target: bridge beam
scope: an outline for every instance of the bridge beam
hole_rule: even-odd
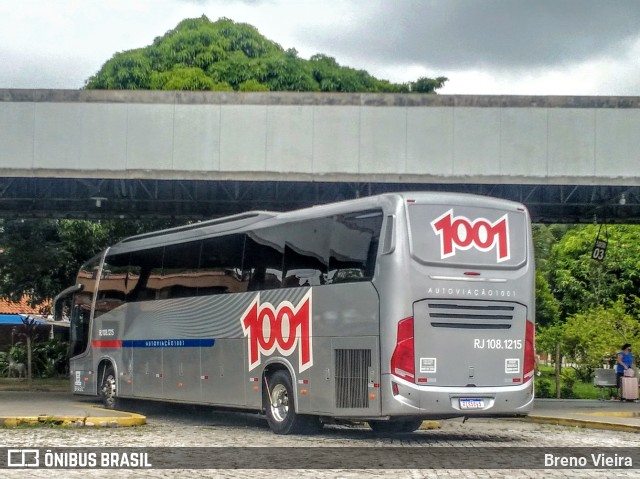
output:
[[[640,187],[597,185],[584,186],[564,185],[429,184],[310,182],[213,181],[201,180],[147,180],[0,178],[0,214],[5,218],[173,218],[202,220],[245,211],[266,209],[283,211],[312,205],[394,191],[452,191],[493,196],[526,203],[535,222],[548,223],[589,223],[595,221],[613,223],[640,223]]]
[[[258,93],[58,90],[0,90],[0,216],[16,215],[85,217],[124,216],[171,216],[205,218],[252,208],[286,209],[388,191],[439,190],[481,193],[525,202],[536,221],[591,222],[594,215],[611,221],[640,222],[637,187],[640,183],[640,97],[541,97],[366,94]]]

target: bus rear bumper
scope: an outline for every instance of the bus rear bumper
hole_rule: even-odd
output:
[[[443,419],[449,417],[472,416],[521,416],[526,415],[532,410],[534,393],[532,380],[522,385],[498,387],[450,387],[420,386],[393,378],[396,387],[389,383],[389,388],[392,393],[383,404],[383,415],[396,416],[408,415],[434,419]]]

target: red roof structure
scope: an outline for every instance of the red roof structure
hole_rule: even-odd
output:
[[[33,307],[29,305],[29,297],[23,296],[20,302],[13,302],[6,299],[0,299],[0,314],[3,314],[7,315],[12,314],[35,315],[41,315],[41,308],[47,305],[40,305]]]

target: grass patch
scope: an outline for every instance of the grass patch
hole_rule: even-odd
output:
[[[573,386],[573,390],[577,398],[582,399],[598,399],[601,397],[601,393],[600,388],[596,388],[592,383],[585,383],[576,381]],[[604,398],[609,400],[608,393],[610,388],[606,388],[604,392],[605,392]]]
[[[27,379],[21,378],[0,378],[0,391],[27,391],[60,392],[66,392],[70,391],[70,381],[68,377],[61,378],[35,378],[32,380],[31,389],[29,389],[29,385]]]
[[[600,389],[594,386],[592,382],[582,382],[575,379],[573,368],[563,368],[561,375],[561,398],[584,399],[600,399],[602,393]],[[556,386],[555,369],[553,366],[539,365],[540,376],[536,377],[536,397],[545,398],[556,398]],[[616,388],[605,388],[604,393],[604,398],[609,399],[617,394]]]

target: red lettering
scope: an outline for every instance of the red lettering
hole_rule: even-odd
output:
[[[295,307],[289,301],[283,301],[276,308],[269,302],[260,303],[260,294],[257,295],[241,317],[241,322],[244,334],[248,339],[249,371],[260,365],[262,356],[269,356],[276,351],[285,356],[290,356],[298,347],[299,351],[299,373],[313,365],[312,350],[312,322],[311,291],[309,291]]]
[[[276,336],[273,331],[276,331],[276,318],[274,313],[271,309],[265,308],[261,308],[258,314],[258,318],[257,322],[259,329],[264,333],[257,336],[257,341],[260,349],[264,351],[273,351],[276,340]]]
[[[454,217],[452,209],[433,221],[431,225],[435,233],[440,236],[441,254],[442,259],[456,255],[456,249],[465,250],[472,248],[485,252],[496,248],[497,262],[501,262],[510,259],[508,227],[508,222],[506,214],[493,223],[483,217],[472,221],[465,217],[461,216]]]

